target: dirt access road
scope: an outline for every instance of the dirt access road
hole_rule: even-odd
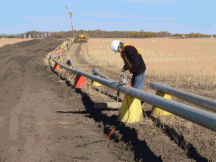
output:
[[[52,38],[47,39],[37,39],[4,46],[0,49],[0,57],[1,65],[0,77],[1,81],[0,92],[0,141],[0,161],[24,161],[29,162],[34,161],[118,161],[116,155],[107,147],[107,143],[101,142],[95,145],[94,143],[87,146],[82,144],[102,140],[106,137],[101,130],[97,129],[94,121],[90,118],[83,118],[87,113],[81,113],[85,111],[85,107],[82,101],[82,96],[77,92],[66,85],[59,83],[60,78],[47,67],[43,63],[42,59],[50,52],[63,42],[59,40]],[[69,112],[67,113],[60,113],[62,112]]]

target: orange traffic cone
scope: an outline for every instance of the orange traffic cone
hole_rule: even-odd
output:
[[[55,50],[54,55],[55,56],[57,54]]]
[[[63,50],[61,50],[61,56],[63,54]]]
[[[57,51],[61,50],[59,49],[58,47]]]
[[[55,63],[54,67],[54,71],[58,71],[60,69],[60,65],[59,65]]]
[[[60,68],[60,64],[59,66],[56,62],[54,66],[54,71],[58,71]],[[61,60],[59,56],[58,58],[58,62],[62,61]]]
[[[85,77],[78,74],[77,75],[75,81],[75,87],[78,88],[85,88],[86,86],[86,84]]]

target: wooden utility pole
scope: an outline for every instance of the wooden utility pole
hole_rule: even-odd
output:
[[[72,30],[73,34],[73,39],[74,37],[74,32],[72,22],[72,15],[73,15],[70,11],[69,9],[71,9],[67,7],[67,5],[64,6],[68,9],[70,15],[71,23]]]

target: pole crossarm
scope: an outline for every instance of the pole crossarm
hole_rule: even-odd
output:
[[[66,9],[69,11],[71,22],[71,24],[73,35],[74,38],[74,32],[72,22],[72,15],[73,15],[70,11],[69,9],[71,9],[66,6],[68,5],[65,5]]]

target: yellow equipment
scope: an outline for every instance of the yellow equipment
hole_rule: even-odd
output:
[[[90,38],[88,34],[86,33],[82,34],[77,35],[79,36],[75,36],[74,42],[76,43],[83,42],[87,43],[89,38]]]

